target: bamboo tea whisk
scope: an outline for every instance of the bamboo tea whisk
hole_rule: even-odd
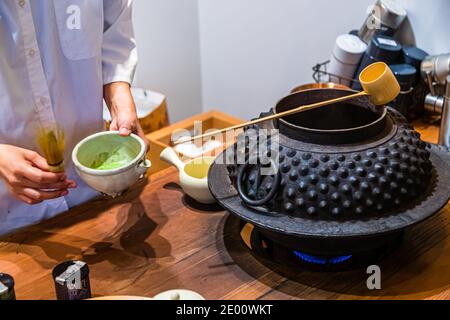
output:
[[[377,62],[370,65],[361,72],[359,79],[364,91],[358,92],[345,96],[312,104],[301,106],[282,112],[230,127],[191,137],[184,137],[173,143],[174,145],[227,132],[263,122],[276,119],[297,113],[314,109],[328,105],[345,101],[354,98],[362,96],[368,96],[372,103],[378,106],[383,106],[394,100],[400,94],[400,86],[390,68],[384,62]]]
[[[51,172],[64,172],[64,149],[65,145],[64,138],[64,132],[59,126],[55,126],[55,127],[51,129],[47,128],[40,128],[38,135],[38,140],[40,147],[49,166]]]

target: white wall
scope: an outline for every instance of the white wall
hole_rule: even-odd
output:
[[[266,110],[298,84],[312,82],[312,65],[329,58],[336,36],[361,27],[366,15],[366,8],[376,0],[142,0],[135,0],[134,19],[140,57],[136,85],[160,91],[168,96],[171,120],[176,121],[204,110],[215,108],[243,118],[251,118]],[[450,52],[450,18],[450,0],[398,0],[407,10],[418,46],[433,54]]]
[[[172,123],[202,111],[201,76],[197,0],[136,0],[134,4],[133,17],[139,56],[139,62],[134,85],[158,91],[166,95],[168,100],[169,113]]]
[[[315,63],[329,60],[336,36],[362,26],[368,5],[373,4],[374,0],[349,0],[341,1],[319,0],[235,0],[220,1],[199,0],[200,37],[202,61],[203,102],[205,110],[212,108],[218,108],[240,117],[249,118],[256,116],[262,111],[266,111],[296,85],[312,81],[312,67]]]
[[[411,25],[417,46],[424,49],[431,55],[446,53],[450,52],[450,0],[397,0],[408,12],[409,25]],[[407,22],[404,26],[405,27],[409,26]]]

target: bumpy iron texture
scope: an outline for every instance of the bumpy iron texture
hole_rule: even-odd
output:
[[[382,134],[380,140],[347,148],[337,148],[331,147],[313,148],[311,144],[282,137],[279,156],[281,178],[278,185],[275,176],[261,176],[259,166],[241,165],[228,165],[228,171],[243,200],[249,205],[262,205],[261,209],[293,216],[314,219],[347,219],[360,218],[378,215],[396,208],[400,209],[408,205],[410,201],[418,196],[426,190],[430,180],[432,167],[430,159],[429,145],[420,140],[420,134],[415,131],[401,114],[392,109],[388,109],[386,126],[391,125],[391,129]],[[278,189],[273,197],[268,197],[273,188]]]

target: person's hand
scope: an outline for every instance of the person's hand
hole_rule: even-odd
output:
[[[36,152],[10,145],[0,144],[0,178],[3,179],[10,193],[16,198],[28,204],[36,204],[46,200],[56,198],[67,195],[70,188],[76,188],[76,181],[68,180],[65,173],[51,173],[45,159]]]
[[[104,86],[104,99],[110,111],[112,120],[110,126],[110,130],[119,131],[119,134],[123,136],[127,136],[134,133],[143,139],[148,151],[149,147],[149,143],[138,120],[135,104],[131,93],[131,89],[129,84],[125,82],[113,82]]]

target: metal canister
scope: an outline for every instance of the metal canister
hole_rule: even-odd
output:
[[[424,80],[422,79],[420,71],[422,62],[428,55],[428,53],[421,49],[414,46],[403,46],[403,53],[404,63],[411,65],[415,67],[417,71],[416,78],[414,85],[412,105],[409,112],[414,116],[420,116],[425,111],[424,105],[424,101],[428,92],[429,92],[428,87]]]
[[[408,64],[397,64],[395,65],[391,65],[389,66],[396,78],[400,85],[401,91],[398,97],[392,102],[391,106],[400,112],[406,117],[409,118],[412,106],[413,106],[414,90],[414,86],[416,79],[417,74],[417,70],[415,67]]]
[[[91,298],[91,293],[89,277],[89,267],[84,261],[67,261],[58,265],[54,268],[52,273],[55,285],[56,295],[58,300],[79,300]]]
[[[373,37],[377,34],[392,36],[398,29],[407,16],[407,13],[403,7],[393,0],[378,0],[372,8],[367,18],[358,33],[358,35],[365,43],[369,44]]]
[[[350,30],[348,34],[352,35],[357,36],[359,37],[358,32],[359,34],[359,30],[353,29],[354,30]]]
[[[0,273],[0,300],[16,300],[14,286],[14,281],[13,277],[9,275],[4,273]]]
[[[369,65],[376,62],[384,62],[389,65],[398,63],[401,59],[402,45],[391,37],[382,35],[375,35],[362,58],[358,69],[354,77],[354,78],[358,78],[361,71]],[[358,83],[353,83],[355,84],[351,87],[356,90],[361,90],[361,85]]]
[[[328,69],[329,74],[337,77],[330,76],[330,82],[340,83],[347,86],[351,85],[352,79],[358,66],[362,56],[367,49],[367,45],[356,36],[348,34],[344,34],[337,37]]]
[[[402,51],[403,51],[404,64],[405,63],[413,66],[418,70],[420,70],[422,61],[428,56],[428,53],[421,49],[414,46],[404,46]]]

